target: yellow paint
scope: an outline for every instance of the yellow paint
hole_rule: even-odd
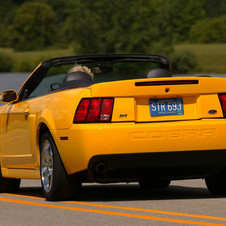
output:
[[[226,121],[223,117],[222,111],[217,93],[225,93],[226,79],[222,78],[199,78],[175,78],[143,79],[113,82],[99,83],[86,88],[71,89],[52,93],[13,104],[10,104],[0,107],[0,154],[1,168],[10,169],[10,175],[6,170],[2,170],[3,176],[31,178],[30,170],[39,170],[39,132],[41,124],[44,123],[49,129],[54,139],[66,170],[70,174],[87,169],[89,160],[95,155],[104,154],[138,153],[176,151],[180,151],[222,149],[226,149],[225,139],[226,129]],[[114,106],[112,119],[112,123],[73,124],[73,120],[76,109],[82,97],[114,97]],[[184,115],[174,116],[151,117],[149,107],[149,99],[172,98],[177,98],[182,97],[184,101]],[[200,84],[189,85],[135,86],[135,82],[142,81],[150,81],[181,80],[192,80],[197,79]],[[208,114],[209,110],[216,110],[217,114]],[[59,140],[63,136],[67,136],[69,140]],[[171,90],[167,93],[164,91],[167,87]],[[28,173],[26,177],[26,168]]]
[[[221,107],[218,96],[217,94],[211,94],[213,95],[187,96],[181,96],[179,97],[183,97],[184,109],[184,115],[162,116],[151,116],[150,114],[149,101],[150,97],[146,98],[140,98],[136,99],[137,112],[136,119],[137,122],[162,121],[188,120],[194,119],[209,118],[214,118],[223,117]],[[213,109],[217,111],[217,113],[215,114],[208,114],[209,110],[213,110]],[[156,97],[152,97],[153,100]]]
[[[119,122],[134,121],[135,119],[135,102],[134,98],[130,97],[128,98],[115,98],[114,105],[115,106],[121,106],[119,107],[115,107],[113,113],[112,118],[112,122]]]
[[[86,169],[90,158],[95,155],[106,154],[140,153],[156,152],[185,151],[198,150],[225,149],[226,120],[222,119],[204,119],[202,120],[180,121],[171,122],[146,123],[137,123],[130,122],[126,123],[92,124],[75,124],[68,130],[57,130],[55,140],[59,150],[63,150],[65,151],[60,151],[61,157],[66,167],[67,173],[72,173]],[[67,136],[70,138],[66,141],[61,141],[60,136]]]
[[[4,168],[0,169],[2,170],[2,175],[4,175],[4,177],[11,178],[16,178],[20,179],[18,178],[29,179],[40,179],[40,171],[38,169],[34,170],[26,169],[9,169]]]
[[[29,111],[30,107],[29,106],[29,102],[25,101],[26,102],[21,102],[10,106],[10,115],[7,116],[7,125],[5,131],[3,132],[4,138],[2,141],[2,146],[3,150],[2,157],[2,163],[4,167],[9,168],[23,168],[21,169],[27,168],[31,169],[34,168],[34,160],[33,158],[34,154],[32,149],[34,142],[34,135],[33,137],[35,127],[36,115],[34,114],[30,114]]]

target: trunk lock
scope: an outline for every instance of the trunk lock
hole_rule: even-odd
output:
[[[170,88],[166,88],[165,91],[167,94],[170,90]]]

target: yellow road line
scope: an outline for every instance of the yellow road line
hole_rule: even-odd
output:
[[[215,226],[223,226],[223,224],[219,224],[207,222],[202,222],[186,220],[175,219],[158,217],[141,215],[136,214],[132,214],[117,212],[100,210],[90,209],[80,208],[65,206],[58,205],[46,204],[28,201],[19,200],[15,199],[11,199],[5,198],[0,197],[0,201],[15,203],[27,205],[43,207],[55,208],[60,209],[87,212],[103,214],[107,215],[111,215],[127,217],[134,218],[144,219],[160,221],[172,222],[177,223],[192,224],[196,225]]]
[[[140,211],[145,212],[149,212],[162,214],[173,215],[189,217],[198,218],[206,219],[221,220],[226,221],[226,218],[217,217],[201,215],[191,214],[184,213],[172,212],[156,210],[146,209],[137,208],[131,207],[127,207],[115,206],[99,204],[87,203],[83,202],[67,201],[67,203],[71,203],[84,205],[95,206],[109,208],[121,209],[128,210]]]
[[[19,197],[30,198],[34,199],[45,200],[45,198],[33,196],[27,195],[14,194],[8,193],[2,193],[0,194],[11,196]]]
[[[117,209],[129,210],[136,211],[148,212],[162,214],[173,215],[180,216],[197,218],[208,219],[217,220],[226,221],[226,218],[210,216],[201,215],[184,213],[174,212],[165,211],[157,210],[146,209],[130,207],[115,206],[103,204],[90,203],[86,202],[71,201],[67,201],[63,203],[68,203],[75,204],[91,206],[98,207],[110,208]],[[45,200],[44,198],[32,196],[24,195],[12,194],[4,193],[7,195],[14,196],[31,198],[36,199]]]

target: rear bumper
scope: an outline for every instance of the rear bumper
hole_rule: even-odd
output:
[[[155,161],[158,166],[163,166],[167,163],[167,167],[172,166],[181,162],[182,165],[186,164],[186,158],[189,158],[189,164],[198,163],[204,159],[208,159],[209,162],[214,161],[215,153],[218,156],[216,162],[226,159],[223,153],[226,148],[226,119],[204,119],[206,120],[182,121],[151,123],[123,123],[75,124],[68,130],[53,130],[51,131],[57,146],[66,170],[70,174],[88,169],[93,161],[99,156],[105,156],[106,159],[110,158],[114,167],[116,162],[122,165],[127,164],[129,168],[135,166],[137,161],[140,164],[155,165]],[[202,157],[202,153],[206,153],[206,150],[210,150],[206,157]],[[184,152],[192,152],[193,154],[187,156]],[[168,153],[172,153],[169,161]],[[134,156],[134,161],[128,156]],[[158,161],[154,159],[158,156]],[[66,137],[69,139],[60,139]]]
[[[93,156],[89,162],[88,169],[89,175],[93,181],[101,182],[114,181],[123,181],[127,179],[137,181],[142,178],[147,176],[155,178],[180,179],[181,178],[197,178],[206,177],[216,173],[223,169],[226,164],[226,150],[207,150],[205,151],[191,151],[173,152],[151,153],[125,154],[101,155]]]

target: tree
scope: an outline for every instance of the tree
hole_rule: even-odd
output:
[[[222,16],[212,19],[208,19],[199,21],[194,25],[192,27],[190,33],[190,39],[192,42],[205,43],[226,43],[226,16]]]
[[[0,0],[0,13],[1,17],[0,24],[0,46],[2,47],[6,47],[10,46],[9,36],[10,38],[9,31],[9,25],[12,21],[13,17],[14,17],[15,13],[17,7],[14,5],[12,0],[6,0],[8,1]]]
[[[163,13],[159,18],[156,4],[160,1],[146,0],[139,0],[135,1],[123,0],[116,0],[112,1],[104,0],[100,1],[86,0],[87,1],[79,0],[71,2],[69,14],[64,27],[65,34],[71,41],[75,39],[75,49],[76,53],[104,53],[108,52],[115,53],[133,52],[154,53],[158,53],[169,52],[169,50],[172,45],[171,40],[172,34],[167,28],[165,22],[165,16]]]
[[[21,5],[17,11],[11,27],[12,40],[12,44],[15,49],[20,50],[27,50],[42,49],[49,46],[53,44],[55,33],[55,22],[56,20],[55,15],[51,8],[47,5],[43,3],[33,2],[26,2]]]
[[[189,35],[190,27],[194,24],[199,20],[207,18],[206,17],[206,13],[200,1],[194,0],[182,0],[184,1],[178,0],[164,0],[169,3],[168,13],[170,14],[168,22],[168,27],[169,25],[172,29],[173,34],[174,38],[174,42],[183,42],[187,40]]]
[[[224,0],[198,0],[201,2],[204,9],[208,18],[215,18],[226,14],[226,1]]]

